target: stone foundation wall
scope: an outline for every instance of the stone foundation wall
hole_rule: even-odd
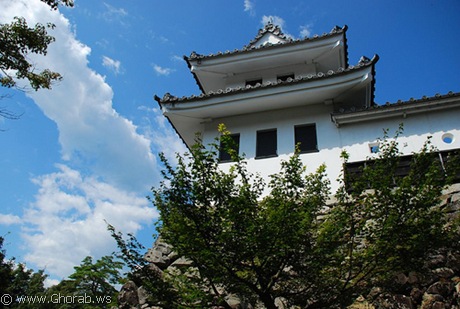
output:
[[[367,297],[360,297],[349,309],[377,309],[390,308],[413,309],[417,308],[424,309],[460,309],[460,253],[446,250],[435,253],[427,262],[427,270],[423,273],[400,274],[396,277],[393,292],[386,291],[376,286]],[[153,246],[145,255],[145,259],[156,267],[159,271],[172,270],[176,268],[188,267],[192,264],[184,258],[177,255],[173,250],[171,246],[163,242],[160,236]],[[143,287],[138,287],[134,282],[129,281],[122,287],[118,299],[120,309],[132,309],[136,308],[147,309],[162,309],[148,303],[148,295]],[[460,216],[460,184],[454,184],[443,192],[440,206],[452,221]],[[253,308],[248,304],[242,304],[237,297],[229,297],[228,302],[232,308]],[[287,309],[280,300],[277,305],[281,309]]]

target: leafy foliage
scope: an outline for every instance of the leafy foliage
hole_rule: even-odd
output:
[[[172,308],[177,308],[174,302],[178,298],[177,291],[173,289],[172,284],[166,282],[160,272],[154,266],[149,264],[144,258],[142,253],[146,247],[139,243],[133,234],[128,234],[128,239],[124,238],[122,233],[116,231],[115,227],[107,223],[107,227],[112,236],[115,240],[120,251],[113,254],[125,263],[124,264],[131,270],[127,275],[127,280],[131,280],[139,286],[143,286],[146,290],[150,292],[150,301],[165,309]]]
[[[11,262],[6,260],[6,253],[5,249],[3,249],[4,238],[0,236],[0,290],[2,291],[6,291],[8,284],[11,280]]]
[[[24,17],[14,17],[13,22],[6,24],[0,24],[0,82],[1,86],[9,88],[18,88],[17,81],[24,79],[28,81],[32,89],[37,90],[42,88],[51,89],[53,82],[62,80],[62,77],[59,73],[48,70],[50,69],[37,70],[35,64],[30,61],[29,55],[32,54],[46,55],[49,44],[53,43],[55,38],[48,34],[47,29],[52,29],[56,26],[51,23],[45,24],[37,23],[34,27],[30,27]],[[51,9],[57,9],[59,5],[73,6],[73,0],[40,0],[50,6]],[[15,119],[19,117],[3,108],[0,111],[0,116],[9,119]]]
[[[55,39],[47,33],[47,28],[53,29],[56,25],[49,23],[45,25],[38,23],[33,27],[29,27],[24,17],[15,17],[13,22],[9,24],[0,24],[0,68],[2,75],[0,81],[2,86],[10,88],[17,85],[16,79],[27,79],[34,90],[42,88],[51,88],[52,81],[61,80],[61,74],[46,69],[37,73],[34,66],[28,59],[28,54],[37,54],[46,55],[48,46]],[[59,4],[63,4],[69,6],[73,6],[73,0],[41,0],[53,9],[57,9]],[[15,78],[10,74],[15,71]]]
[[[112,256],[103,256],[94,263],[93,262],[92,257],[88,256],[82,260],[81,266],[74,267],[75,272],[68,277],[75,282],[76,290],[80,293],[87,293],[96,296],[104,296],[117,294],[113,285],[120,283],[120,277],[119,270],[123,268],[123,263],[119,261],[115,261]]]
[[[396,171],[400,155],[396,141],[384,143],[381,155],[371,165],[364,169],[360,189],[352,193],[352,201],[359,202],[367,208],[364,212],[369,220],[373,220],[373,225],[380,226],[379,235],[386,244],[394,250],[408,250],[412,251],[418,248],[424,250],[435,246],[434,242],[445,240],[443,227],[446,222],[441,210],[437,206],[443,189],[448,182],[449,174],[455,173],[454,168],[444,172],[429,138],[419,153],[414,154],[409,173],[406,177],[398,177]],[[363,189],[362,182],[372,184],[371,191]],[[349,200],[340,195],[342,204],[347,205]],[[412,264],[416,260],[400,261],[404,264]],[[400,258],[405,258],[405,254],[399,253]],[[402,236],[403,238],[397,239],[393,236]],[[406,248],[400,248],[403,243]],[[388,243],[393,240],[393,244]],[[399,246],[395,243],[399,241]]]
[[[64,297],[64,301],[55,301],[47,305],[53,308],[71,308],[75,309],[80,308],[86,309],[97,308],[110,308],[114,305],[116,305],[118,293],[114,285],[122,283],[120,271],[124,264],[116,259],[112,256],[104,256],[94,262],[92,257],[88,256],[82,260],[80,265],[74,267],[75,271],[67,279],[63,280],[58,284],[47,289],[46,294],[50,300],[56,300],[58,295]],[[72,300],[66,302],[65,297]]]
[[[47,276],[45,275],[43,270],[36,272],[30,269],[27,269],[25,265],[20,263],[15,263],[14,259],[10,260],[6,259],[6,252],[3,248],[4,238],[0,236],[0,291],[2,295],[7,294],[12,297],[13,300],[25,295],[34,295],[38,296],[45,295],[45,291],[44,282]],[[24,303],[22,304],[13,302],[10,308],[41,308],[40,306],[32,304]]]
[[[319,278],[318,257],[315,249],[319,223],[316,219],[329,194],[329,183],[325,176],[325,167],[321,166],[315,174],[307,175],[297,153],[286,162],[282,163],[282,173],[273,176],[267,187],[272,191],[267,197],[263,196],[265,184],[261,178],[248,172],[245,161],[229,148],[235,163],[228,173],[221,170],[216,159],[219,140],[208,149],[199,142],[191,149],[191,155],[185,160],[179,156],[178,165],[175,169],[162,157],[166,167],[164,174],[166,180],[154,193],[154,203],[161,213],[161,224],[159,231],[166,242],[172,245],[179,255],[187,257],[193,262],[195,279],[200,283],[205,285],[210,297],[200,299],[203,308],[223,301],[227,294],[236,294],[249,302],[261,302],[268,308],[275,308],[274,302],[276,297],[302,300],[306,288]],[[228,132],[221,127],[223,144],[231,144]],[[189,284],[198,286],[198,283],[189,280]]]
[[[81,308],[85,309],[96,308],[109,308],[116,304],[118,293],[114,286],[122,282],[120,271],[124,264],[116,259],[112,256],[103,256],[95,262],[89,256],[84,259],[79,266],[74,267],[75,272],[69,276],[69,279],[63,280],[58,284],[45,289],[44,283],[47,276],[42,269],[35,272],[24,265],[15,263],[14,260],[9,260],[5,259],[6,252],[2,249],[4,238],[0,237],[0,295],[8,294],[13,301],[8,308]]]
[[[153,297],[166,308],[204,308],[216,306],[230,307],[226,301],[229,295],[236,295],[242,300],[253,304],[261,304],[267,308],[276,308],[275,301],[283,301],[286,305],[307,308],[344,308],[361,294],[365,295],[373,285],[390,285],[395,273],[421,269],[428,254],[439,248],[458,241],[458,229],[447,226],[444,213],[437,207],[442,190],[449,179],[450,170],[444,168],[436,158],[429,140],[418,154],[414,154],[409,174],[403,178],[397,174],[400,154],[397,139],[390,139],[385,131],[378,159],[369,160],[360,177],[350,179],[344,169],[341,187],[336,194],[334,203],[329,202],[330,192],[325,166],[320,166],[315,173],[307,174],[298,152],[282,163],[280,173],[273,175],[267,185],[259,176],[248,172],[245,160],[235,152],[229,132],[221,125],[221,136],[206,148],[198,138],[189,155],[177,156],[177,166],[173,166],[161,155],[166,168],[163,172],[164,180],[158,189],[153,189],[152,203],[158,208],[161,218],[157,228],[164,241],[171,245],[179,256],[185,257],[191,262],[191,267],[175,267],[157,275],[150,283],[142,280],[138,285],[151,284]],[[219,145],[226,147],[234,163],[228,171],[222,171],[218,162]],[[127,246],[125,241],[121,247],[129,259],[135,246]],[[158,294],[160,287],[170,293]],[[342,157],[346,164],[348,155],[344,153]],[[395,136],[402,133],[402,127]]]
[[[343,280],[341,290],[346,296],[349,292],[363,293],[373,285],[391,286],[396,273],[422,270],[427,257],[437,249],[444,247],[452,247],[452,243],[458,242],[458,232],[447,224],[447,218],[440,207],[438,207],[443,188],[449,183],[450,175],[457,173],[457,168],[444,170],[429,139],[418,153],[414,152],[408,176],[401,177],[397,172],[400,155],[397,139],[389,140],[386,130],[378,158],[374,160],[369,160],[360,177],[351,184],[343,185],[336,195],[337,203],[324,223],[321,237],[326,239],[326,248],[336,259],[336,264],[332,269],[330,275]],[[346,152],[342,156],[346,164],[348,159]],[[396,133],[397,138],[402,132],[402,126]]]
[[[71,7],[75,6],[74,5],[74,1],[72,0],[40,0],[50,6],[53,10],[57,9],[59,5],[63,5]]]

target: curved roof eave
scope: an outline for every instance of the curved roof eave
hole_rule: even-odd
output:
[[[316,74],[310,74],[305,77],[300,77],[294,79],[290,78],[286,81],[268,82],[254,86],[250,86],[222,89],[215,92],[211,91],[208,93],[202,93],[199,95],[194,95],[187,97],[183,97],[179,98],[167,93],[161,98],[155,95],[155,100],[160,104],[167,104],[171,103],[176,104],[181,104],[191,102],[201,101],[216,97],[232,95],[238,93],[254,91],[262,89],[280,87],[304,83],[346,75],[370,67],[372,68],[372,79],[374,80],[375,71],[374,67],[379,58],[376,54],[372,59],[365,58],[364,56],[356,66],[349,66],[345,69],[341,68],[335,71],[331,70],[326,73],[320,72]],[[374,92],[374,86],[375,82],[373,80],[372,85],[372,92]]]
[[[315,35],[312,37],[307,37],[302,39],[298,39],[285,42],[281,42],[277,44],[267,44],[256,47],[245,48],[241,49],[236,49],[232,51],[226,50],[228,51],[222,52],[220,51],[214,54],[204,55],[199,54],[193,51],[190,56],[184,56],[184,59],[187,61],[203,60],[222,57],[227,57],[232,56],[236,54],[259,52],[268,49],[274,49],[292,45],[302,44],[308,42],[314,42],[343,34],[345,36],[348,26],[346,25],[341,28],[337,26],[332,29],[329,33],[324,33],[321,35]]]
[[[345,25],[341,28],[337,25],[328,33],[324,33],[321,35],[315,35],[312,37],[307,37],[302,39],[290,40],[276,44],[268,44],[257,47],[252,46],[256,42],[260,35],[261,31],[259,29],[259,34],[246,46],[242,49],[236,49],[232,51],[219,52],[215,54],[203,55],[199,54],[194,51],[188,56],[183,55],[183,58],[186,62],[188,67],[192,74],[201,92],[205,93],[204,88],[195,72],[192,71],[192,65],[191,61],[200,61],[208,59],[213,59],[221,57],[226,57],[233,56],[237,54],[240,54],[263,51],[269,49],[273,49],[300,44],[307,42],[315,42],[319,40],[323,40],[334,36],[343,35],[345,55],[345,68],[348,68],[348,50],[346,32],[349,26]]]
[[[460,108],[460,92],[455,93],[451,91],[449,93],[442,95],[439,93],[432,97],[424,96],[422,98],[416,99],[412,98],[407,101],[398,100],[397,102],[393,103],[388,102],[383,105],[374,105],[368,108],[355,110],[347,110],[342,112],[330,114],[332,121],[338,126],[359,122],[392,117],[405,117],[410,114],[419,113],[444,109],[456,108]]]

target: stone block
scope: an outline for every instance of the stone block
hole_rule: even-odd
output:
[[[450,282],[443,282],[439,281],[429,286],[426,292],[428,294],[440,295],[443,297],[448,297],[449,295],[452,291],[452,283]]]
[[[145,289],[146,288],[142,287],[143,286],[139,287],[137,291],[139,304],[139,305],[143,306],[141,305],[147,304],[148,298],[148,293]]]
[[[405,274],[401,273],[400,273],[396,275],[395,282],[400,285],[403,285],[407,283],[408,282],[408,278]]]
[[[171,246],[165,243],[159,238],[154,244],[153,248],[148,249],[147,253],[145,254],[144,259],[149,262],[155,264],[162,269],[166,268],[168,266],[172,263],[172,259],[175,255],[174,254]]]
[[[447,279],[452,277],[456,274],[455,273],[452,269],[445,267],[441,267],[443,268],[438,268],[434,270],[433,269],[433,273],[437,276],[441,278],[443,278]]]
[[[440,295],[435,294],[431,294],[425,293],[423,297],[423,299],[420,309],[432,309],[433,304],[437,303],[438,302],[443,302],[444,300],[444,298]]]
[[[460,183],[456,183],[449,186],[445,189],[442,192],[443,195],[452,195],[454,193],[460,192]]]
[[[414,303],[417,304],[421,303],[423,299],[424,292],[421,290],[417,288],[413,288],[411,291],[410,295]]]
[[[413,271],[408,274],[408,278],[407,282],[412,285],[418,283],[420,280],[419,276],[415,271],[414,273]]]
[[[431,268],[432,267],[439,267],[445,265],[446,261],[446,256],[442,254],[438,254],[436,255],[432,255],[428,257],[427,265]]]
[[[396,294],[394,298],[395,302],[395,306],[396,308],[407,309],[413,309],[414,307],[411,298],[405,295],[398,294],[397,296]]]
[[[431,307],[433,309],[445,309],[447,308],[445,304],[442,302],[434,302]]]
[[[456,194],[452,194],[451,197],[451,202],[454,203],[460,201],[460,193],[454,193]]]
[[[139,302],[137,290],[139,289],[133,281],[127,281],[122,287],[118,296],[118,300],[119,306],[120,309],[129,309],[129,308],[137,306]]]
[[[171,265],[173,267],[179,268],[186,267],[190,267],[192,265],[192,261],[187,259],[183,257],[179,257],[181,258],[177,258]]]

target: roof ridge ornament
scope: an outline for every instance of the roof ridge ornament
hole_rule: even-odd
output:
[[[267,33],[265,32],[270,32],[274,34],[278,35],[281,33],[281,29],[279,26],[279,25],[274,24],[273,19],[274,18],[270,18],[270,20],[265,24],[264,29],[261,29],[258,31],[262,30],[262,32]]]
[[[284,33],[279,25],[275,24],[272,17],[267,21],[267,22],[262,29],[259,29],[258,33],[254,39],[250,41],[248,45],[244,46],[243,50],[249,50],[256,47],[256,45],[255,45],[265,34],[270,33],[274,35],[280,39],[280,41],[284,41],[284,43],[293,41],[292,40],[292,38],[288,36]]]
[[[359,65],[363,65],[368,64],[371,60],[371,59],[365,56],[362,56],[359,61],[358,64]]]
[[[345,28],[343,28],[337,25],[329,32],[332,33],[336,33],[341,31]]]

